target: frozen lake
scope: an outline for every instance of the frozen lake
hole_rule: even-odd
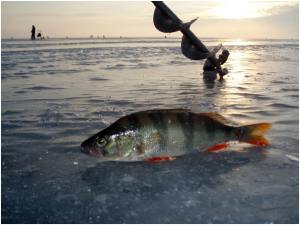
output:
[[[221,41],[231,53],[226,66],[230,72],[224,82],[204,83],[201,72],[204,61],[192,61],[185,58],[180,51],[180,39],[125,38],[121,39],[57,39],[33,42],[25,40],[2,40],[2,67],[1,71],[2,89],[1,153],[2,159],[2,223],[299,223],[299,69],[298,40],[231,40],[203,39],[205,45],[214,46]],[[108,162],[100,163],[94,158],[80,152],[81,142],[119,118],[131,113],[156,108],[187,108],[197,112],[217,112],[238,123],[245,124],[260,122],[271,122],[273,127],[266,136],[272,142],[270,147],[260,148],[242,144],[231,145],[228,150],[220,153],[187,155],[174,161],[155,164],[140,162],[130,163]]]

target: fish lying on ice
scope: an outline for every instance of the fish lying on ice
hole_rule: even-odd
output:
[[[134,113],[121,118],[103,130],[84,141],[81,145],[81,151],[86,154],[93,155],[105,161],[135,161],[146,160],[152,162],[171,160],[178,156],[198,151],[216,151],[227,147],[229,141],[237,141],[244,142],[260,146],[266,146],[270,144],[262,135],[271,128],[271,123],[263,123],[241,126],[225,125],[229,123],[223,116],[216,113],[194,113],[186,109],[163,109],[161,110],[151,110]]]

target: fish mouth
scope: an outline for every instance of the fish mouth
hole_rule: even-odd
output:
[[[100,153],[102,152],[94,148],[89,147],[85,147],[81,146],[81,152],[88,155],[94,156],[98,158],[102,158],[100,157],[104,156]]]
[[[91,146],[85,142],[84,141],[81,145],[81,152],[88,155],[94,156],[98,158],[100,158],[104,155],[101,152],[101,150],[96,148],[92,146]]]

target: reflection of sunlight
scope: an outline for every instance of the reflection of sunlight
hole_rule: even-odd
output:
[[[238,51],[232,51],[230,54],[229,63],[231,67],[231,70],[229,75],[232,75],[231,78],[233,82],[237,85],[241,84],[241,83],[244,78],[245,69],[241,61],[243,58],[244,57],[243,52],[236,50]]]
[[[233,39],[225,43],[228,45],[240,46],[244,46],[249,45],[250,41],[241,39]]]
[[[230,53],[228,60],[224,66],[225,68],[228,64],[229,70],[228,77],[225,77],[226,88],[221,89],[221,93],[217,95],[215,101],[217,105],[221,105],[224,111],[223,112],[226,117],[235,121],[233,118],[238,118],[240,123],[244,123],[243,111],[243,107],[248,105],[250,103],[248,98],[243,97],[245,90],[245,77],[247,73],[248,66],[245,62],[245,58],[247,58],[247,53],[238,49],[229,49]]]

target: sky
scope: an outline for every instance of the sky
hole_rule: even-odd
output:
[[[121,36],[126,37],[163,37],[165,34],[156,30],[153,24],[153,19],[154,5],[149,1],[93,1],[89,2],[77,1],[17,1],[1,1],[1,38],[30,38],[31,25],[35,25],[37,31],[41,31],[43,35],[51,37],[88,37],[91,35],[95,36],[117,37]],[[298,39],[299,31],[299,4],[298,0],[209,0],[203,1],[167,1],[165,2],[177,15],[182,21],[188,21],[196,17],[200,18],[192,25],[191,29],[197,36],[202,37],[243,38],[291,38]],[[170,37],[181,37],[180,32],[170,34],[166,34]]]

